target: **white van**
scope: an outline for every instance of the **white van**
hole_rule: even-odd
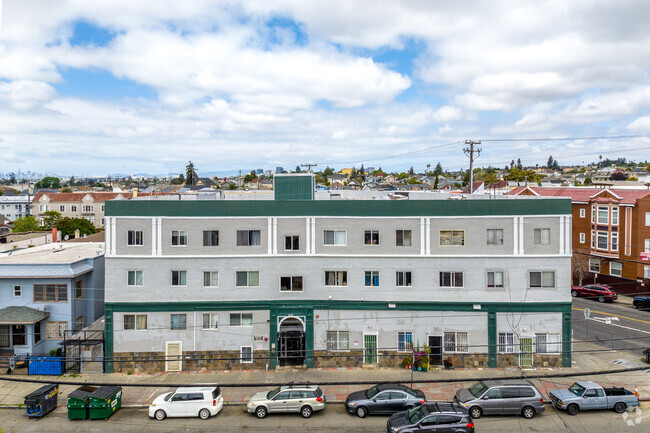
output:
[[[192,417],[197,416],[202,419],[207,419],[211,416],[215,416],[223,407],[223,397],[222,399],[220,388],[216,387],[185,387],[179,388],[174,392],[163,394],[155,398],[149,408],[149,417],[159,420],[163,420],[167,417]]]

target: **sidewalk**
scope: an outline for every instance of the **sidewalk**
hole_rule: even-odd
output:
[[[371,383],[386,382],[401,382],[410,386],[411,370],[392,368],[350,368],[345,369],[320,369],[269,371],[262,370],[166,373],[152,374],[97,374],[65,375],[60,377],[38,376],[0,376],[0,407],[15,407],[22,404],[25,395],[38,388],[41,384],[3,381],[3,377],[55,380],[90,383],[142,383],[158,385],[153,387],[123,387],[122,405],[126,407],[146,407],[159,394],[174,390],[165,384],[223,384],[222,393],[225,404],[234,405],[245,404],[254,393],[271,387],[267,386],[240,386],[248,384],[307,382],[317,384],[328,382],[366,381]],[[648,366],[648,370],[606,375],[537,379],[531,379],[545,397],[552,390],[568,386],[577,380],[592,380],[606,386],[623,386],[633,391],[637,386],[642,400],[650,400],[650,365],[643,363],[640,357],[624,352],[577,353],[574,357],[574,368],[564,368],[523,369],[517,368],[436,370],[413,373],[413,380],[432,380],[461,379],[469,382],[435,383],[414,383],[414,387],[423,390],[429,400],[451,400],[459,388],[469,386],[475,378],[496,379],[501,377],[529,375],[551,375],[563,373],[597,371]],[[372,385],[321,385],[328,402],[343,402],[349,393],[370,387]],[[59,405],[65,410],[68,394],[78,388],[78,385],[60,385]],[[580,342],[580,350],[600,349],[602,347]],[[225,385],[239,385],[231,388]]]

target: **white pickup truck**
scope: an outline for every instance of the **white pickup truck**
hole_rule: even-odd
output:
[[[571,415],[575,415],[581,410],[588,410],[611,409],[618,413],[622,413],[629,407],[639,406],[639,398],[632,392],[624,388],[604,388],[596,383],[591,381],[581,381],[575,383],[568,389],[551,391],[550,396],[551,400],[554,406],[559,409],[565,410]]]

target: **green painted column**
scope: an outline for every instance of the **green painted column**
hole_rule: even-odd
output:
[[[572,321],[571,304],[564,308],[565,311],[562,314],[562,367],[572,367]]]
[[[305,348],[306,352],[305,361],[304,361],[307,368],[314,368],[314,312],[313,308],[308,308],[305,312],[306,323],[305,326]]]
[[[112,306],[105,304],[105,312],[104,323],[105,327],[104,340],[104,373],[114,373],[114,367],[113,358],[114,354],[113,341],[113,313]]]
[[[496,312],[492,311],[488,311],[488,364],[489,368],[497,368],[497,317]]]
[[[269,369],[274,370],[277,365],[277,337],[278,339],[277,330],[277,324],[278,310],[273,308],[269,309],[269,318],[270,316],[269,325]]]

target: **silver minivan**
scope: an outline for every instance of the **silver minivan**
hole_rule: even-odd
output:
[[[468,409],[470,415],[474,420],[484,415],[505,415],[509,414],[520,415],[528,419],[534,418],[535,414],[544,411],[543,397],[536,387],[527,380],[518,379],[510,380],[487,380],[479,382],[466,389],[459,389],[454,397],[454,401]]]

